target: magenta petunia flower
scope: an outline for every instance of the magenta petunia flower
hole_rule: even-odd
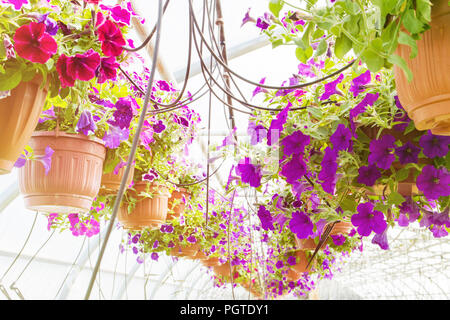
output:
[[[44,31],[46,27],[44,23],[39,23],[31,22],[30,24],[24,25],[17,29],[13,37],[14,47],[18,55],[34,63],[45,64],[57,51],[57,44],[54,38]]]
[[[266,93],[269,92],[265,89],[258,86],[258,87],[255,88],[252,94],[252,98],[258,94],[262,92]],[[260,84],[264,84],[266,79],[266,77],[262,78],[259,82]]]
[[[318,176],[319,182],[324,190],[324,191],[334,195],[334,191],[337,178],[337,166],[338,168],[337,161],[337,151],[328,147],[325,150],[325,154],[322,160],[321,165],[321,170]]]
[[[272,120],[269,128],[267,132],[267,144],[270,146],[277,142],[278,142],[279,139],[282,131],[283,131],[283,127],[286,122],[288,114],[289,108],[293,105],[289,102],[287,106],[281,111],[277,114],[276,118]]]
[[[309,236],[313,234],[313,228],[314,226],[311,220],[304,212],[300,211],[296,211],[292,213],[292,218],[289,223],[289,227],[292,232],[300,239],[305,239],[309,237]]]
[[[419,144],[423,149],[424,155],[430,158],[441,157],[445,157],[449,151],[450,137],[448,136],[442,136],[434,135],[429,131],[419,139]]]
[[[115,80],[117,75],[117,69],[120,65],[116,62],[116,58],[114,57],[109,57],[105,58],[101,58],[100,63],[100,64],[96,70],[95,73],[97,80],[98,83],[103,83],[107,81],[108,80]]]
[[[117,56],[121,54],[123,50],[123,46],[125,46],[126,42],[119,28],[110,20],[106,20],[98,29],[98,38],[101,43],[102,52],[107,56]]]
[[[284,267],[284,263],[280,260],[278,260],[276,264],[276,268],[279,269],[283,268]]]
[[[375,183],[377,179],[381,177],[381,174],[375,164],[371,164],[367,166],[361,166],[358,171],[359,174],[357,180],[358,183],[367,185],[368,186],[373,186]]]
[[[249,185],[256,188],[257,188],[261,185],[261,181],[262,175],[260,166],[254,165],[250,162],[250,160],[247,156],[245,159],[241,160],[239,164],[236,166],[235,171],[236,169],[236,174],[240,176],[242,181],[242,182],[251,184]]]
[[[305,175],[307,171],[306,164],[301,154],[294,154],[291,160],[284,164],[280,173],[280,175],[285,177],[287,182],[291,184],[294,184]]]
[[[312,72],[312,66],[308,64],[306,64],[300,63],[298,66],[298,74],[308,77],[312,78],[316,76],[315,73]]]
[[[74,56],[69,58],[67,62],[67,70],[70,75],[73,79],[78,79],[84,81],[89,81],[95,77],[95,72],[100,64],[100,55],[92,49],[90,49],[83,54],[77,54]]]
[[[130,11],[124,8],[123,8],[119,5],[112,7],[101,4],[100,7],[102,9],[110,12],[110,15],[112,19],[121,24],[130,26],[131,19],[131,15]]]
[[[114,126],[110,126],[110,131],[106,132],[103,138],[106,147],[110,149],[115,149],[119,147],[121,142],[129,139],[129,130],[128,128],[122,129],[120,127]]]
[[[395,152],[398,157],[401,164],[413,163],[417,163],[418,161],[418,156],[420,152],[420,148],[416,146],[411,142],[407,141],[403,146],[395,148]]]
[[[159,256],[157,252],[153,252],[151,255],[151,259],[155,261],[158,261]]]
[[[186,238],[186,241],[192,244],[196,243],[197,242],[197,238],[193,235],[190,235],[190,236]]]
[[[13,5],[15,10],[20,10],[23,5],[29,3],[28,0],[2,0],[2,3],[7,3]]]
[[[163,132],[166,128],[166,127],[162,120],[158,120],[158,122],[154,124],[153,125],[153,129],[155,133],[159,133]]]
[[[264,230],[274,230],[273,222],[273,218],[271,215],[270,211],[265,208],[264,206],[260,206],[257,214],[261,222],[261,225]]]
[[[371,75],[370,70],[367,70],[367,71],[358,76],[353,79],[351,87],[350,87],[349,91],[352,92],[354,97],[357,97],[359,93],[363,92],[365,90],[362,86],[366,85],[366,84],[370,83],[371,79]]]
[[[437,200],[441,196],[450,196],[450,174],[445,167],[439,168],[441,169],[436,168],[432,165],[426,165],[422,170],[421,174],[417,177],[416,184],[418,189],[423,192],[426,198],[430,200]]]
[[[353,133],[355,133],[356,127],[354,120],[358,115],[365,112],[368,105],[372,106],[378,98],[379,97],[379,93],[371,94],[373,93],[368,93],[361,101],[361,102],[356,105],[353,109],[351,109],[349,113],[350,117],[350,122],[351,128]]]
[[[358,233],[362,236],[369,236],[372,231],[378,234],[382,233],[387,227],[387,222],[385,221],[383,213],[374,209],[374,203],[368,202],[359,204],[357,208],[358,214],[354,214],[351,218],[352,224],[357,227]]]
[[[379,168],[387,170],[395,160],[395,155],[393,151],[395,147],[395,138],[391,135],[383,135],[380,139],[371,141],[369,148],[371,152],[368,158],[369,164],[376,164]]]
[[[333,147],[334,150],[338,151],[343,150],[347,150],[350,148],[351,144],[352,133],[351,132],[344,124],[339,124],[336,130],[330,138],[330,142],[332,143]]]
[[[338,94],[339,93],[336,88],[337,84],[338,84],[343,81],[344,76],[342,73],[337,79],[324,85],[325,90],[323,94],[319,97],[319,100],[325,100],[329,99],[330,96],[334,94]]]
[[[250,16],[250,12],[251,8],[249,8],[246,13],[242,21],[241,27],[245,25],[246,23],[251,22],[255,22],[255,19]]]
[[[62,88],[75,86],[74,85],[75,81],[75,79],[71,73],[69,72],[67,67],[69,60],[71,59],[64,54],[62,54],[59,58],[57,62],[56,67],[61,85]]]
[[[256,26],[260,28],[262,30],[266,30],[271,24],[271,15],[268,13],[264,13],[264,16],[260,17],[257,18]]]
[[[283,145],[283,151],[286,156],[288,156],[294,154],[303,154],[304,152],[305,147],[310,143],[310,137],[304,134],[299,130],[291,134],[292,135],[286,136],[281,142],[282,147]]]
[[[334,245],[339,246],[343,245],[344,244],[346,240],[345,236],[344,236],[340,234],[336,235],[332,235],[329,237],[331,237],[334,244]]]

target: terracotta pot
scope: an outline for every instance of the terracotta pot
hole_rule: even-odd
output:
[[[201,249],[199,244],[196,243],[185,247],[178,245],[172,249],[172,250],[171,254],[175,256],[184,257],[190,259],[195,259],[197,255],[200,251]]]
[[[15,162],[23,151],[36,127],[46,99],[47,93],[47,88],[40,89],[42,78],[37,76],[31,81],[21,83],[11,91],[9,96],[0,100],[0,174],[8,174],[12,169]]]
[[[155,184],[140,181],[136,183],[134,187],[135,190],[131,190],[127,191],[133,198],[138,199],[132,212],[128,212],[128,204],[125,200],[118,213],[118,219],[125,229],[132,230],[141,230],[145,228],[156,229],[160,227],[166,220],[168,205],[168,200],[170,193],[166,187]],[[146,192],[154,195],[152,198],[141,196],[138,194],[142,192]]]
[[[126,166],[124,166],[118,170],[118,174],[114,174],[114,171],[111,172],[106,174],[103,174],[101,180],[101,188],[99,194],[104,195],[112,194],[116,194],[119,190],[121,182],[125,172]],[[129,174],[126,184],[127,187],[132,183],[134,171],[134,167],[132,167]]]
[[[208,258],[201,261],[202,264],[207,267],[212,267],[220,265],[219,259],[215,257],[211,257],[213,258]]]
[[[79,134],[69,134],[62,132],[50,132],[34,132],[29,144],[36,155],[43,155],[47,146],[51,147],[54,151],[51,160],[51,168],[46,176],[44,166],[38,161],[27,161],[24,167],[20,168],[18,176],[20,192],[23,196],[26,209],[54,213],[73,213],[90,211],[92,202],[99,192],[103,165],[106,150],[101,139],[92,138]]]
[[[169,208],[168,219],[172,219],[178,217],[184,212],[186,204],[190,199],[190,194],[186,189],[182,188],[179,189],[181,190],[177,190],[173,191],[171,196],[169,199]],[[184,202],[183,200],[184,197]]]
[[[310,269],[310,265],[307,269],[306,267],[308,263],[308,259],[306,254],[305,251],[301,250],[296,250],[295,254],[297,261],[297,263],[291,267],[291,269],[294,273],[290,275],[295,275],[295,273],[298,277],[294,280],[298,280],[303,274],[304,273],[309,271]]]
[[[216,276],[221,277],[225,279],[229,279],[230,277],[230,266],[229,262],[226,262],[226,263],[219,265],[213,266],[213,270],[216,275]],[[235,268],[232,268],[232,272],[234,272]]]
[[[405,60],[407,65],[413,74],[412,82],[408,82],[401,68],[394,66],[394,72],[397,91],[400,101],[418,130],[425,130],[430,129],[434,134],[445,135],[450,135],[450,61],[449,57],[450,47],[450,7],[447,0],[434,0],[431,12],[431,29],[420,35],[421,39],[417,42],[418,50],[418,54],[414,59],[410,59],[410,47],[400,43],[395,53]]]
[[[350,222],[341,221],[334,225],[333,229],[330,233],[330,235],[347,234],[349,234],[352,229],[353,229],[353,225]]]
[[[314,240],[315,239],[310,238],[304,239],[298,239],[296,236],[296,245],[297,249],[306,250],[315,250],[315,249],[317,245]],[[322,249],[325,245],[325,242],[322,246]]]

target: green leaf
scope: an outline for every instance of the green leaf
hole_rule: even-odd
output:
[[[337,58],[339,59],[343,59],[345,55],[352,47],[352,43],[350,39],[348,38],[343,34],[341,36],[337,38],[335,43],[334,52]]]
[[[313,51],[312,47],[308,47],[306,50],[300,49],[302,48],[297,48],[295,52],[297,59],[303,63],[306,63],[308,59],[312,56],[313,52]]]
[[[4,74],[0,74],[0,91],[6,91],[11,90],[18,86],[20,83],[22,79],[22,70],[19,68],[5,68],[5,72]]]
[[[402,195],[397,192],[391,192],[388,197],[387,200],[389,204],[395,205],[399,205],[406,201],[406,200]]]
[[[411,82],[413,75],[411,71],[403,58],[395,54],[393,54],[389,56],[388,61],[389,62],[398,66],[403,70],[408,81]]]
[[[280,0],[270,0],[269,5],[269,10],[273,13],[275,17],[278,17],[281,10],[284,4],[284,1]]]
[[[403,181],[408,178],[410,171],[410,169],[408,168],[403,168],[396,172],[396,180],[400,182],[401,181]]]
[[[413,9],[408,9],[410,10],[407,10],[403,17],[403,24],[406,29],[412,34],[416,34],[420,33],[425,30],[424,29],[424,24],[416,17],[415,12]]]
[[[416,0],[416,11],[418,16],[423,22],[427,22],[431,21],[431,2],[427,0]],[[449,5],[450,7],[450,3],[449,1]]]
[[[384,59],[374,50],[370,48],[367,48],[367,49],[363,51],[362,56],[361,55],[363,61],[364,61],[371,72],[378,72],[384,65]]]
[[[345,211],[355,212],[356,211],[357,203],[354,198],[348,197],[349,198],[345,198],[340,204],[341,208]]]
[[[327,43],[325,39],[322,39],[319,43],[319,44],[314,54],[315,58],[316,57],[320,56],[326,52],[328,47]]]
[[[418,52],[418,49],[416,41],[409,35],[406,33],[402,31],[400,31],[398,39],[398,42],[402,44],[407,45],[411,47],[411,50],[410,59],[412,59],[416,57]]]

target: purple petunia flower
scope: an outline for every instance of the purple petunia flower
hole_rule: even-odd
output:
[[[283,268],[284,264],[280,259],[278,262],[277,260],[276,267],[278,269],[279,269]]]
[[[358,115],[365,112],[366,111],[366,107],[370,105],[373,105],[378,98],[379,97],[379,93],[371,94],[373,93],[368,93],[361,101],[361,102],[356,105],[353,109],[351,109],[349,113],[350,117],[350,125],[353,133],[355,133],[356,127],[354,120]]]
[[[417,177],[416,184],[418,189],[423,192],[426,198],[430,200],[435,200],[442,196],[450,196],[450,174],[445,167],[438,169],[431,165],[426,165],[422,170],[421,174]]]
[[[313,228],[314,226],[311,220],[304,212],[300,211],[296,211],[292,213],[292,218],[289,223],[289,227],[292,232],[300,239],[305,239],[309,237],[309,236],[313,234]]]
[[[287,263],[292,266],[296,264],[296,257],[294,256],[289,256],[288,260],[287,258]]]
[[[250,142],[252,145],[256,145],[261,142],[262,142],[265,137],[267,137],[267,129],[262,125],[261,124],[257,125],[253,122],[249,122],[247,132],[250,137]]]
[[[311,65],[307,64],[300,63],[298,66],[299,74],[304,76],[312,78],[316,76],[312,71],[312,69]]]
[[[376,234],[375,234],[371,241],[374,245],[375,244],[379,245],[380,248],[384,250],[389,250],[389,246],[387,236],[387,232],[388,228],[386,227],[384,231],[382,233]]]
[[[281,132],[282,132],[284,124],[285,124],[287,119],[289,108],[293,105],[289,102],[287,106],[281,111],[277,114],[276,118],[272,120],[268,131],[267,132],[267,144],[270,146],[277,142],[279,140]]]
[[[268,91],[264,88],[262,88],[258,86],[258,87],[255,88],[252,94],[252,98],[258,94],[262,92],[267,93]],[[262,78],[259,82],[260,84],[264,84],[266,79],[266,77]]]
[[[377,168],[376,165],[372,164],[371,165],[365,166],[361,166],[358,171],[359,174],[357,180],[358,183],[367,185],[368,186],[373,186],[375,183],[377,179],[381,177],[381,174]]]
[[[274,230],[273,222],[273,218],[271,215],[270,211],[265,208],[264,206],[260,206],[257,214],[261,222],[261,225],[264,230]]]
[[[251,22],[255,22],[255,19],[250,16],[250,12],[251,8],[249,8],[246,13],[242,21],[241,27],[245,25],[246,23]]]
[[[366,84],[370,83],[371,79],[371,74],[369,70],[367,70],[367,71],[358,76],[353,79],[352,84],[349,90],[351,92],[353,92],[353,97],[357,97],[359,93],[363,92],[365,90],[362,86],[366,85]]]
[[[411,142],[407,141],[403,146],[395,148],[395,152],[398,157],[401,164],[413,163],[417,163],[418,159],[418,156],[420,152],[420,148],[416,146]]]
[[[159,121],[152,126],[155,133],[159,133],[163,132],[166,128],[166,127],[163,122],[162,120],[157,120]]]
[[[45,154],[42,156],[35,157],[37,158],[35,159],[39,161],[43,164],[45,171],[45,175],[47,175],[51,167],[52,160],[52,156],[54,152],[54,150],[49,146],[48,145],[45,149]]]
[[[359,204],[357,208],[358,214],[354,214],[351,218],[352,224],[357,227],[358,233],[362,236],[369,236],[373,230],[377,234],[381,233],[387,228],[387,224],[385,220],[382,212],[374,210],[374,205],[370,202]]]
[[[59,28],[56,21],[48,17],[49,13],[45,13],[47,14],[38,15],[37,20],[38,23],[44,23],[46,27],[45,30],[48,34],[52,36],[56,35],[57,32]]]
[[[351,132],[344,124],[339,124],[336,130],[330,138],[330,142],[332,143],[333,147],[334,150],[338,151],[343,150],[347,150],[350,148],[351,142],[352,133]]]
[[[294,155],[290,161],[283,165],[280,175],[284,176],[285,177],[287,182],[291,184],[294,184],[301,178],[306,174],[306,164],[303,159],[302,155],[296,154],[298,155]]]
[[[419,141],[419,145],[423,148],[423,152],[425,156],[430,157],[428,158],[442,157],[446,156],[449,150],[450,138],[449,136],[441,136],[433,135],[430,130],[428,133],[422,136]]]
[[[111,120],[107,122],[111,124],[112,125],[117,126],[123,129],[129,127],[133,117],[133,110],[132,101],[130,98],[126,97],[127,98],[119,98],[115,105],[116,111],[113,113],[114,121]]]
[[[155,261],[158,261],[159,256],[158,253],[154,252],[151,254],[151,259]]]
[[[196,237],[194,235],[190,235],[187,239],[186,237],[187,242],[191,243],[192,244],[196,243],[197,241]]]
[[[324,85],[325,89],[324,93],[319,97],[319,101],[320,99],[321,101],[329,99],[330,96],[334,94],[338,94],[339,93],[336,88],[337,84],[343,81],[344,76],[342,73],[337,79]]]
[[[334,194],[334,190],[337,177],[336,175],[337,169],[337,151],[328,147],[325,150],[325,154],[322,160],[321,165],[321,170],[318,176],[319,182],[326,193]]]
[[[116,57],[112,56],[113,57],[103,57],[100,59],[100,63],[98,67],[95,72],[95,74],[97,78],[97,82],[99,83],[103,83],[107,81],[108,80],[115,80],[117,75],[117,69],[119,65],[116,61]]]
[[[379,168],[387,170],[395,160],[395,154],[392,153],[395,147],[395,138],[391,135],[383,135],[380,139],[371,141],[369,148],[371,152],[368,158],[369,164],[376,164]]]
[[[394,96],[395,103],[398,109],[404,110],[400,114],[399,116],[397,112],[394,117],[395,122],[401,122],[393,126],[394,129],[403,133],[408,126],[411,120],[408,116],[407,112],[404,109],[399,100],[398,96]]]
[[[120,129],[120,128],[115,126],[111,126],[109,132],[106,132],[103,138],[106,147],[110,149],[115,149],[119,147],[121,142],[127,140],[129,137],[129,130],[128,128],[124,129]]]
[[[286,137],[281,141],[281,145],[284,146],[283,151],[286,156],[288,156],[292,154],[303,154],[305,148],[310,142],[310,137],[304,134],[299,130]]]
[[[264,13],[264,16],[260,17],[258,17],[256,24],[256,26],[260,28],[262,30],[266,30],[271,24],[271,17],[270,13]]]
[[[95,133],[96,127],[96,125],[92,115],[90,111],[84,110],[81,114],[76,126],[78,132],[84,134],[84,135],[88,135],[90,130],[94,134]]]
[[[332,235],[329,237],[331,237],[333,242],[336,246],[340,246],[344,244],[346,240],[345,236],[344,236],[340,234],[336,235]]]
[[[242,181],[242,182],[251,184],[249,185],[256,188],[257,188],[261,185],[261,181],[262,175],[260,166],[257,166],[250,163],[250,160],[247,156],[246,158],[240,161],[235,170],[236,170],[236,174],[240,176]]]

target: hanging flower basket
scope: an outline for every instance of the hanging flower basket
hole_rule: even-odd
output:
[[[106,174],[103,174],[101,180],[101,186],[100,193],[101,195],[116,194],[118,191],[120,187],[121,182],[125,172],[126,167],[125,166],[119,169],[117,174],[114,173],[114,171]],[[130,171],[130,173],[126,182],[126,187],[127,187],[131,184],[133,179],[134,167],[132,167]]]
[[[169,211],[168,215],[168,219],[171,219],[179,217],[184,211],[186,206],[186,202],[189,201],[190,197],[190,193],[185,189],[181,188],[178,190],[173,191],[171,196],[169,199],[169,209],[172,211]]]
[[[129,191],[130,195],[137,200],[134,209],[129,213],[128,204],[125,200],[118,213],[118,219],[125,229],[132,230],[141,230],[145,228],[156,229],[160,227],[166,220],[167,215],[168,201],[170,194],[166,187],[151,183],[143,182],[142,181],[136,183],[134,187],[135,191]],[[140,195],[138,195],[143,192],[150,193],[152,194],[152,198]]]
[[[191,245],[183,247],[183,246],[178,245],[172,249],[171,254],[175,256],[188,258],[189,259],[195,259],[196,257],[199,253],[201,249],[199,244],[197,243]]]
[[[24,200],[26,209],[54,213],[76,213],[89,211],[92,203],[99,191],[103,165],[106,150],[101,140],[80,134],[68,134],[63,132],[53,131],[46,132],[40,131],[33,134],[29,144],[36,154],[44,154],[46,147],[52,148],[54,152],[51,159],[51,167],[47,175],[42,164],[37,161],[27,161],[25,165],[19,169],[19,188]]]
[[[310,271],[310,267],[306,268],[308,261],[305,251],[301,250],[296,250],[295,255],[297,263],[291,267],[286,276],[289,280],[294,281],[295,281],[302,277],[303,273]]]
[[[230,277],[230,263],[228,262],[225,263],[220,265],[213,266],[213,270],[216,276],[220,277],[224,279],[229,279]],[[232,273],[234,273],[235,269],[234,266],[232,269]]]
[[[211,257],[213,258],[202,259],[201,263],[206,267],[212,267],[220,265],[219,258],[215,257]]]
[[[10,96],[0,99],[0,137],[1,141],[0,150],[0,174],[8,174],[12,169],[16,160],[17,160],[27,144],[37,124],[44,105],[45,99],[47,95],[47,87],[41,88],[42,82],[42,77],[36,76],[33,80],[20,83],[17,87],[10,91]]]
[[[353,226],[351,222],[339,221],[341,222],[336,223],[330,233],[330,235],[347,234],[351,233],[350,232],[353,228]]]
[[[421,35],[421,40],[417,41],[418,53],[415,58],[410,59],[410,47],[406,45],[399,45],[395,53],[406,61],[407,65],[413,74],[413,78],[411,82],[408,81],[404,73],[399,67],[395,66],[394,71],[397,91],[401,104],[402,104],[418,130],[424,130],[431,129],[433,134],[442,135],[450,135],[450,72],[450,61],[448,57],[450,50],[450,7],[447,0],[434,0],[431,12],[431,28]]]

